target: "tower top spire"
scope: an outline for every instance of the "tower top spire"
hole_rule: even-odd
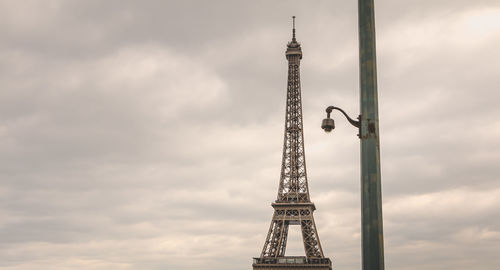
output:
[[[292,16],[292,39],[287,45],[286,55],[287,59],[292,55],[299,55],[299,59],[303,58],[302,57],[301,47],[299,41],[298,43],[296,39],[295,20],[296,16]]]

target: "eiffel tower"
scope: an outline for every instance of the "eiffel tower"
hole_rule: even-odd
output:
[[[287,44],[286,57],[288,61],[288,78],[284,140],[281,173],[277,199],[272,205],[274,212],[269,230],[260,257],[253,259],[253,269],[262,269],[285,270],[292,269],[313,270],[332,270],[330,258],[325,258],[320,242],[313,216],[315,205],[310,200],[306,169],[304,146],[300,75],[300,61],[302,57],[301,47],[295,36],[295,16],[293,16],[293,28],[292,41]],[[305,256],[285,256],[289,225],[300,225],[304,244]]]

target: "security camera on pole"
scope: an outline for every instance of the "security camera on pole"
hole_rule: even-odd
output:
[[[383,220],[382,214],[380,160],[379,125],[378,110],[375,35],[374,12],[374,0],[358,0],[360,80],[360,105],[361,113],[356,121],[352,119],[339,107],[330,106],[326,109],[327,117],[322,123],[322,128],[329,133],[335,128],[334,121],[330,117],[330,113],[334,110],[341,111],[352,125],[358,128],[361,145],[361,174],[362,228],[362,270],[384,270]]]

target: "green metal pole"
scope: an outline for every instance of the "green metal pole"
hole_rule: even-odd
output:
[[[383,224],[382,217],[381,187],[380,164],[380,156],[378,106],[375,37],[374,10],[374,0],[358,0],[359,24],[359,48],[360,70],[360,78],[361,136],[361,180],[362,214],[362,270],[384,270]]]

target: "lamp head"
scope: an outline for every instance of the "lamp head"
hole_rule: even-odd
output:
[[[321,128],[325,130],[325,132],[331,132],[335,127],[335,125],[334,120],[328,117],[328,118],[323,119],[322,123]]]

